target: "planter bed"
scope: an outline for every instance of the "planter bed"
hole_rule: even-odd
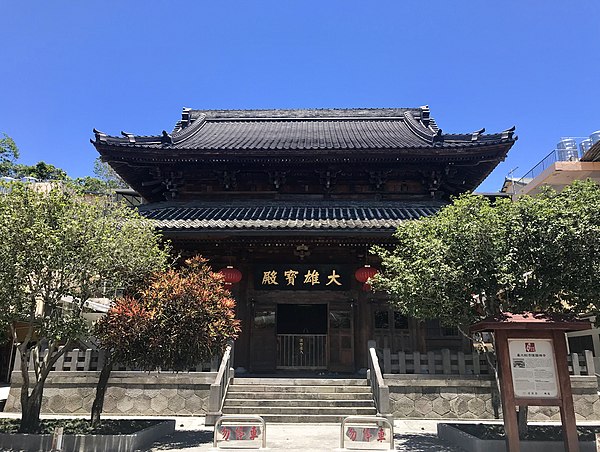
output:
[[[104,420],[98,430],[92,430],[87,420],[80,419],[56,420],[41,420],[40,434],[17,434],[19,419],[0,420],[0,450],[36,451],[50,451],[52,444],[52,434],[56,427],[64,427],[63,445],[62,450],[90,451],[91,452],[103,450],[114,452],[128,452],[147,448],[159,438],[173,433],[175,429],[175,420],[130,420]]]
[[[506,452],[506,447],[503,424],[466,424],[459,424],[439,423],[437,427],[438,437],[445,441],[461,448],[467,452]],[[529,431],[528,438],[520,442],[522,452],[564,452],[564,444],[562,438],[562,429],[560,425],[529,425]],[[578,426],[580,452],[596,452],[595,434],[600,432],[600,426]]]

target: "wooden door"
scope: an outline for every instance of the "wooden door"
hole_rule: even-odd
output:
[[[276,350],[275,307],[270,308],[257,308],[254,314],[251,335],[251,356],[250,371],[257,372],[274,371],[276,366]]]
[[[329,370],[343,372],[352,372],[355,370],[354,365],[354,346],[353,315],[351,308],[345,310],[337,309],[331,309],[329,313],[329,333],[330,353]]]

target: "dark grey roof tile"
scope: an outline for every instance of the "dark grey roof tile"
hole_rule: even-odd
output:
[[[165,142],[163,136],[139,136],[114,137],[98,132],[96,136],[96,143],[105,143],[117,146],[181,150],[242,152],[253,151],[268,153],[287,150],[292,151],[346,150],[356,149],[371,150],[415,149],[437,147],[469,147],[513,141],[512,134],[481,134],[473,141],[473,134],[445,134],[435,137],[439,130],[427,111],[424,118],[424,109],[412,109],[270,110],[223,110],[203,111],[191,110],[186,120],[180,121],[171,136],[171,142]]]
[[[155,222],[158,228],[172,230],[188,229],[207,230],[245,229],[256,230],[312,230],[342,229],[346,230],[361,229],[392,230],[404,221],[434,214],[444,205],[438,202],[428,202],[414,203],[404,202],[312,201],[308,204],[301,205],[286,201],[278,204],[257,206],[255,202],[239,202],[235,205],[224,206],[216,202],[162,203],[139,206],[140,213]]]

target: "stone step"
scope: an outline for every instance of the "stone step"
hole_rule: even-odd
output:
[[[247,392],[233,391],[229,390],[226,398],[245,399],[288,399],[323,400],[372,400],[372,395],[370,391],[366,392],[330,392],[326,393],[320,392]]]
[[[222,412],[226,414],[246,415],[251,414],[263,416],[267,422],[338,423],[346,416],[355,415],[376,415],[376,410],[372,397],[371,389],[366,379],[326,378],[266,378],[235,378],[229,387]]]
[[[228,396],[224,406],[228,408],[252,406],[267,407],[366,407],[373,408],[374,404],[372,400],[325,400],[317,399],[313,400],[303,399],[245,399],[229,398]]]
[[[278,386],[270,385],[258,385],[250,387],[246,385],[241,385],[234,383],[229,386],[228,393],[243,392],[277,392],[316,393],[370,393],[371,391],[370,387],[364,386],[298,386],[282,385]]]
[[[332,378],[260,378],[249,377],[247,378],[241,377],[235,377],[233,380],[233,384],[238,385],[258,385],[281,386],[367,386],[368,384],[367,379],[350,378],[346,379],[342,378],[338,379]]]
[[[267,424],[278,423],[288,423],[319,424],[333,424],[331,423],[341,424],[342,420],[347,416],[345,415],[294,415],[280,414],[276,415],[272,414],[265,414],[261,416]]]
[[[234,407],[223,406],[223,414],[237,414],[241,415],[250,414],[263,416],[272,415],[308,416],[317,415],[335,415],[339,416],[362,415],[375,415],[377,410],[373,407],[286,407],[266,407],[256,406]]]

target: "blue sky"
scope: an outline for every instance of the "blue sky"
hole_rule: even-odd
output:
[[[96,153],[89,141],[94,127],[115,136],[122,130],[139,134],[156,134],[171,129],[180,116],[181,108],[212,109],[367,107],[414,107],[428,104],[439,126],[446,132],[469,132],[485,127],[488,132],[497,132],[516,124],[519,139],[507,158],[479,189],[497,192],[510,169],[518,167],[515,174],[522,175],[552,150],[561,136],[586,136],[600,128],[600,2],[596,0],[412,1],[295,0],[277,1],[60,1],[1,1],[0,6],[0,90],[0,131],[12,136],[20,148],[24,164],[43,160],[63,168],[73,177],[90,174]]]

